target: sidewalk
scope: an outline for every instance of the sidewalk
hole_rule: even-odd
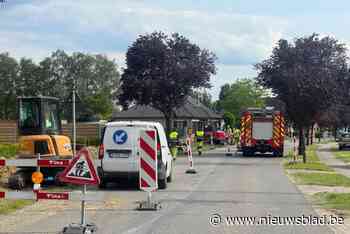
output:
[[[331,144],[324,144],[326,145],[321,145],[317,150],[317,154],[321,162],[325,163],[327,165],[335,170],[335,171],[348,177],[350,177],[350,165],[346,163],[345,163],[341,160],[335,158],[335,157],[331,151]]]

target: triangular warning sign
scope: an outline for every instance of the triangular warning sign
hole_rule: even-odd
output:
[[[74,184],[83,185],[87,184],[94,185],[99,184],[100,180],[96,172],[91,155],[91,154],[87,148],[82,148],[72,160],[59,177],[60,181]]]

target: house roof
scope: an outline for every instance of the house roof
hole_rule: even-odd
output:
[[[175,118],[182,119],[222,119],[222,115],[216,113],[205,106],[201,103],[191,97],[188,97],[185,102],[184,105],[174,110]],[[114,112],[112,116],[112,120],[125,119],[164,119],[164,114],[158,110],[150,106],[142,105],[136,105],[129,108],[128,110],[120,112]]]

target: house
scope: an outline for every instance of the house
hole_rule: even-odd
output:
[[[210,126],[215,129],[220,128],[223,124],[223,115],[216,113],[198,101],[198,100],[191,97],[188,97],[185,102],[184,105],[174,110],[174,118],[172,121],[171,126],[179,131],[180,135],[184,135],[187,129],[188,128],[192,128],[194,131],[198,129],[204,129],[205,126]],[[119,112],[115,111],[112,116],[112,121],[129,120],[155,121],[160,122],[165,126],[165,119],[163,113],[157,110],[150,106],[142,105],[136,105],[131,107],[127,110]]]

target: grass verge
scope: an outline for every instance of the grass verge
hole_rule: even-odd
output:
[[[297,184],[310,185],[333,186],[337,186],[350,187],[350,178],[347,177],[343,175],[334,173],[305,173],[299,172],[301,173],[296,173],[290,174],[294,179]]]
[[[15,157],[18,149],[18,144],[0,144],[0,157],[11,158]]]
[[[336,150],[335,155],[336,158],[341,160],[347,163],[350,162],[350,151],[337,151]]]
[[[35,202],[34,201],[28,200],[0,200],[0,214],[8,214],[22,208],[26,206],[31,205]]]
[[[321,163],[316,153],[316,149],[317,149],[316,145],[312,145],[307,147],[306,152],[307,163],[299,162],[301,161],[294,162],[288,161],[284,162],[284,168],[287,169],[300,169],[307,170],[326,171],[333,171],[333,169],[323,163]],[[288,160],[291,160],[292,156],[292,152],[289,152],[287,156]]]
[[[313,195],[313,198],[316,204],[320,205],[325,208],[332,209],[343,210],[350,211],[350,193],[336,193],[324,192],[320,192]]]
[[[290,162],[286,162],[284,165],[285,168],[288,169],[302,169],[307,170],[324,171],[334,171],[334,170],[325,164],[317,162],[312,162],[307,163],[297,162],[296,163]]]

